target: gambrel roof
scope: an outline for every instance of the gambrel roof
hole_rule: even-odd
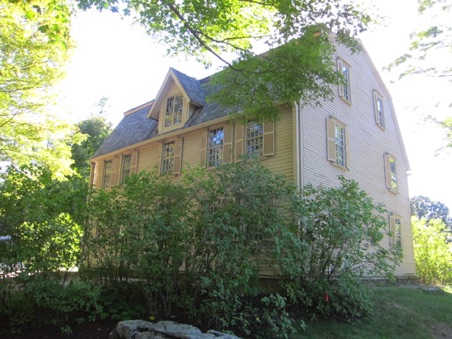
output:
[[[95,153],[93,158],[109,153],[114,151],[140,142],[152,138],[157,132],[158,120],[147,118],[148,112],[154,101],[151,101],[128,111],[124,113],[124,117]]]

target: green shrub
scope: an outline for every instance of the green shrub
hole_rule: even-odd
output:
[[[428,221],[424,219],[419,219],[413,216],[412,220],[414,251],[414,255],[416,263],[416,272],[421,282],[429,284],[442,283],[452,283],[452,244],[450,241],[451,233],[443,222],[439,219],[432,219]]]
[[[402,254],[400,249],[394,248],[387,249],[380,244],[387,225],[386,217],[387,213],[384,207],[374,203],[365,191],[361,190],[356,182],[340,176],[341,186],[337,188],[316,187],[309,185],[304,187],[295,203],[295,213],[300,222],[299,233],[301,244],[301,250],[305,252],[305,259],[298,263],[300,267],[299,281],[301,289],[305,289],[302,302],[313,311],[313,315],[321,315],[326,316],[333,315],[348,319],[365,316],[370,312],[369,294],[362,285],[362,277],[367,276],[390,276],[401,260]]]
[[[59,281],[51,279],[44,279],[41,277],[38,276],[34,277],[26,277],[26,282],[19,291],[12,292],[7,302],[7,306],[3,311],[3,315],[9,319],[13,331],[20,331],[30,328],[39,328],[48,325],[52,325],[67,328],[69,322],[74,320],[81,321],[93,321],[100,317],[102,311],[102,307],[99,302],[100,296],[100,289],[89,283],[81,282],[72,282],[67,286],[63,286]]]
[[[289,337],[296,327],[290,312],[315,316],[335,316],[347,319],[366,316],[370,310],[369,294],[360,279],[365,275],[389,275],[400,261],[400,252],[396,249],[385,249],[379,244],[386,226],[383,207],[375,204],[355,182],[340,178],[341,186],[337,188],[320,188],[308,185],[300,192],[282,177],[274,174],[255,160],[244,160],[239,163],[226,164],[211,171],[192,169],[176,182],[155,172],[144,172],[131,176],[125,183],[108,191],[98,190],[91,195],[89,201],[90,218],[85,230],[82,272],[85,276],[95,279],[114,291],[121,291],[122,282],[139,281],[149,316],[158,319],[170,319],[257,337]],[[262,274],[281,277],[273,284],[264,284],[260,278]],[[120,309],[103,313],[115,314],[119,319],[127,316]]]

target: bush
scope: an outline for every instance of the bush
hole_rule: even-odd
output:
[[[448,283],[452,283],[452,244],[450,241],[451,233],[441,219],[432,219],[428,221],[424,219],[419,219],[413,216],[412,220],[414,249],[414,255],[416,263],[416,271],[420,281],[427,284]]]
[[[308,185],[300,192],[282,177],[274,174],[255,160],[244,160],[239,163],[226,164],[213,171],[194,169],[184,175],[183,180],[175,182],[154,172],[144,172],[132,176],[124,184],[107,191],[100,190],[93,193],[89,200],[90,218],[85,230],[82,273],[113,289],[122,287],[120,283],[137,279],[142,287],[148,314],[158,319],[168,319],[194,323],[200,326],[233,331],[243,335],[288,337],[294,330],[295,322],[289,315],[291,311],[324,316],[334,315],[348,319],[367,315],[370,309],[369,294],[360,279],[365,275],[389,274],[400,261],[400,254],[397,249],[385,249],[379,244],[386,226],[383,207],[375,204],[355,182],[340,178],[340,188],[318,188]],[[273,284],[266,284],[259,278],[263,275],[282,278]]]
[[[311,185],[305,186],[295,201],[295,213],[300,222],[299,233],[302,251],[304,251],[304,260],[296,262],[299,266],[299,280],[302,288],[305,292],[301,301],[313,311],[313,315],[334,316],[350,319],[368,315],[370,311],[369,294],[363,286],[362,277],[367,276],[390,276],[401,260],[402,254],[399,248],[384,248],[381,243],[387,224],[385,216],[386,211],[383,205],[374,204],[365,191],[361,190],[356,182],[340,176],[341,186],[336,188],[315,187]]]
[[[39,328],[48,325],[58,326],[62,329],[68,329],[69,322],[75,320],[79,322],[86,321],[93,321],[100,317],[102,311],[102,307],[99,303],[100,293],[100,289],[89,283],[79,282],[72,282],[66,287],[60,284],[57,280],[49,279],[44,279],[41,277],[38,276],[34,277],[27,277],[27,282],[17,291],[13,291],[8,299],[2,314],[9,319],[12,331],[16,332],[31,328]]]

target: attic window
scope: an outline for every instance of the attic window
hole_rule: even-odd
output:
[[[181,123],[182,119],[183,102],[183,98],[182,94],[177,94],[179,95],[172,96],[168,98],[167,97],[167,102],[165,116],[165,127],[168,127]]]

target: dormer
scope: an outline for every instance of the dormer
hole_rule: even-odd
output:
[[[172,68],[170,68],[156,97],[153,105],[148,113],[148,117],[158,120],[158,129],[159,133],[163,133],[183,127],[196,109],[205,105],[205,95],[199,81],[184,74]]]

